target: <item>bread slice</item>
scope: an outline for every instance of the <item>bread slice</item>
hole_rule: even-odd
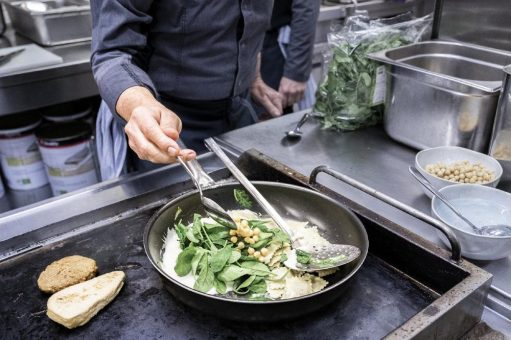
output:
[[[121,289],[124,283],[125,275],[123,271],[113,271],[84,282],[68,287],[56,293],[49,298],[47,305],[47,314],[50,319],[70,329],[84,325],[103,308],[115,298]]]
[[[40,275],[37,282],[38,286],[43,292],[50,293],[54,293],[67,287],[90,279],[96,275],[97,268],[95,260],[85,257],[77,255],[65,257],[48,265]]]

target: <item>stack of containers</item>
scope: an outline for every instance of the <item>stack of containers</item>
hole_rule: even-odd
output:
[[[92,110],[92,106],[90,100],[85,99],[63,104],[52,106],[41,110],[41,115],[47,122],[60,123],[70,122],[79,120],[84,121],[88,123],[92,126],[93,120]]]
[[[89,123],[81,121],[71,121],[73,122],[55,123],[47,123],[38,128],[36,131],[37,140],[41,154],[45,164],[52,191],[54,195],[58,195],[66,193],[94,184],[98,182],[96,169],[91,146],[92,129]]]
[[[5,178],[8,187],[15,190],[31,190],[46,185],[48,180],[37,144],[34,132],[36,128],[40,125],[41,120],[38,114],[34,112],[26,112],[22,114],[15,114],[0,116],[0,157],[1,165]]]

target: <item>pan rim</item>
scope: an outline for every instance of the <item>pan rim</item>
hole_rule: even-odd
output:
[[[192,190],[177,197],[168,202],[152,215],[146,224],[144,229],[143,240],[144,250],[153,267],[167,280],[185,290],[203,297],[213,299],[219,302],[254,305],[267,305],[294,302],[315,297],[328,292],[349,281],[359,270],[367,258],[369,243],[367,232],[363,224],[353,211],[341,203],[322,193],[309,188],[287,183],[264,181],[251,181],[256,185],[267,185],[301,190],[318,196],[338,206],[346,212],[358,226],[362,232],[363,239],[366,246],[362,249],[359,258],[360,260],[350,273],[334,284],[320,291],[314,293],[299,297],[287,299],[263,301],[237,300],[221,296],[204,293],[187,286],[177,281],[168,275],[155,261],[150,254],[148,247],[148,237],[154,223],[170,206],[174,205],[179,201],[194,195],[198,194],[198,190]],[[223,183],[221,186],[238,186],[242,184],[234,181]],[[215,186],[214,188],[218,188],[219,186]]]

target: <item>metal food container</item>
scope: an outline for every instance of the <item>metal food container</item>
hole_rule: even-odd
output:
[[[368,57],[387,65],[387,89],[384,119],[384,128],[390,137],[409,146],[420,149],[442,146],[459,146],[486,153],[488,149],[499,95],[502,84],[502,67],[511,63],[511,53],[499,50],[469,44],[438,41],[429,41],[374,53]]]
[[[48,46],[77,42],[86,41],[91,39],[91,19],[90,2],[87,0],[49,0],[27,1],[10,1],[4,0],[3,3],[12,22],[12,26],[19,34],[23,35],[41,45]]]
[[[511,179],[511,65],[507,65],[503,70],[505,75],[503,88],[500,96],[491,140],[490,155],[498,160],[503,167],[505,176]]]

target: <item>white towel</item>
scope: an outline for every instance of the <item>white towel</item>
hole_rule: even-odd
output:
[[[301,112],[301,110],[309,109],[313,107],[315,103],[315,94],[317,89],[317,85],[312,75],[310,75],[306,85],[306,87],[303,100],[297,103],[298,108]],[[288,25],[280,28],[279,33],[278,42],[283,55],[287,60],[287,51],[285,46],[289,44],[291,33],[291,27]]]
[[[109,179],[116,178],[125,173],[127,169],[126,165],[127,147],[127,143],[123,127],[113,116],[105,102],[102,102],[99,109],[96,125],[96,145],[98,158],[100,167],[101,179],[104,181]]]

